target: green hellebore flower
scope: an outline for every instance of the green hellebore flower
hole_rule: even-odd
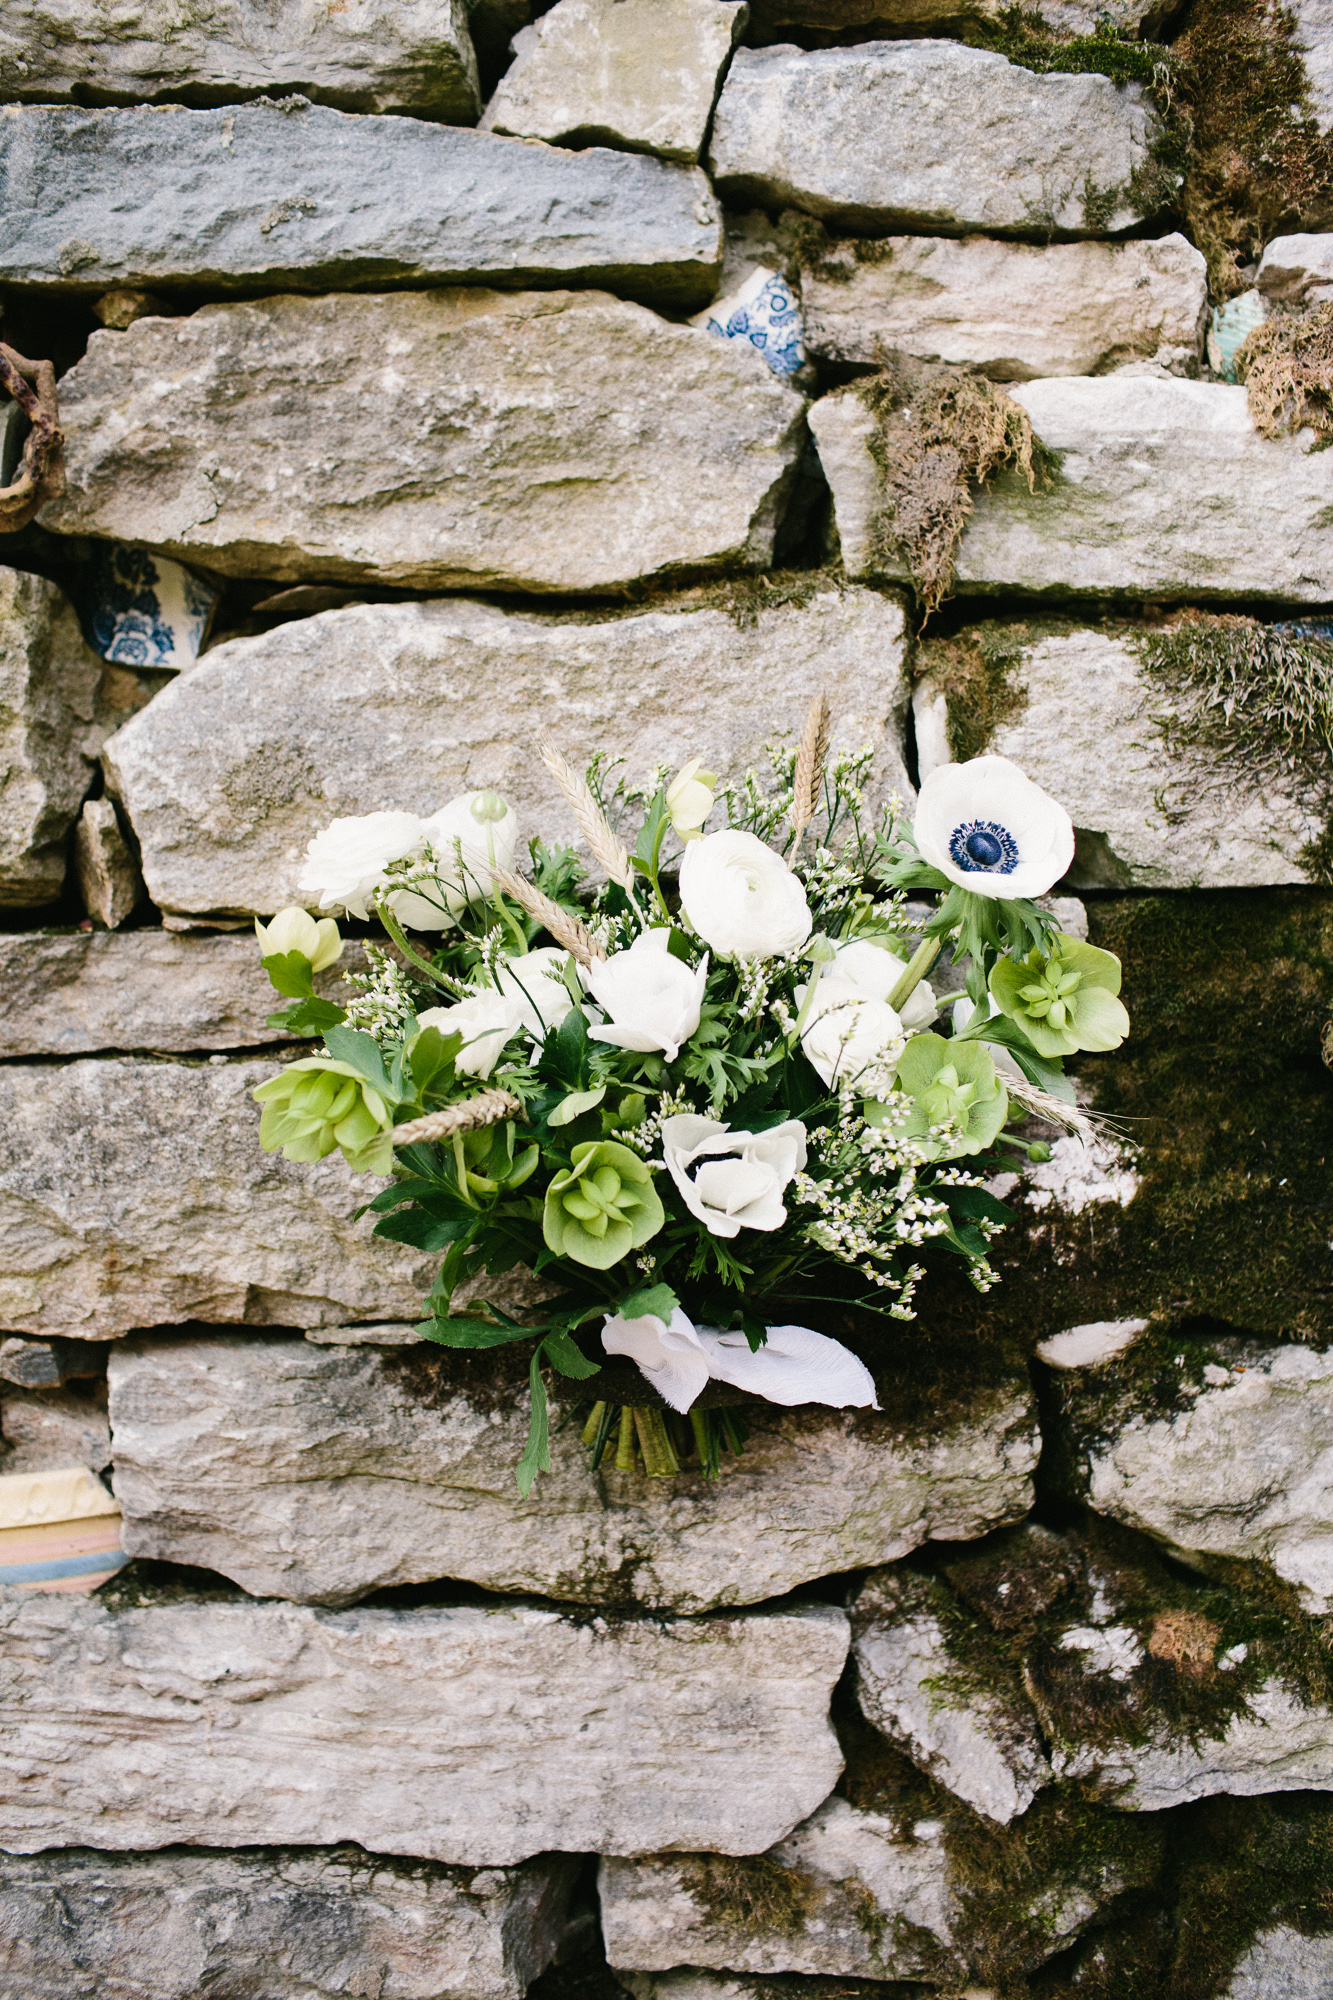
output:
[[[981,1151],[993,1142],[1008,1117],[1008,1095],[990,1056],[979,1043],[950,1041],[928,1032],[910,1038],[897,1066],[896,1079],[900,1088],[914,1101],[904,1129],[908,1136],[925,1139],[930,1127],[951,1119],[955,1128],[951,1137],[937,1136],[927,1141],[928,1158],[947,1159]]]
[[[990,975],[989,988],[1000,1008],[1022,1028],[1040,1056],[1064,1056],[1077,1050],[1108,1051],[1118,1047],[1130,1030],[1129,1016],[1118,997],[1122,972],[1119,960],[1112,954],[1060,933],[1049,958],[1035,948],[1025,960],[999,959]]]
[[[661,1229],[665,1215],[647,1165],[629,1149],[611,1141],[578,1143],[572,1150],[572,1167],[555,1176],[547,1189],[543,1219],[544,1241],[553,1252],[595,1269],[607,1269],[633,1249],[639,1248]]]
[[[391,1168],[393,1115],[382,1096],[350,1066],[327,1057],[313,1057],[294,1062],[252,1093],[264,1107],[259,1140],[264,1151],[280,1150],[291,1161],[315,1162],[340,1147],[354,1171],[385,1173]]]

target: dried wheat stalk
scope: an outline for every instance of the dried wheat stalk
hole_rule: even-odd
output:
[[[790,814],[791,824],[798,840],[806,826],[814,816],[828,748],[830,724],[830,711],[826,693],[821,691],[811,702],[802,734],[796,762],[793,801]]]
[[[473,1130],[480,1129],[522,1112],[521,1101],[504,1089],[495,1088],[395,1128],[392,1134],[393,1145],[399,1147],[424,1142],[438,1143]]]
[[[1076,1105],[1072,1105],[1029,1082],[1005,1074],[1003,1082],[1010,1099],[1018,1103],[1027,1112],[1048,1122],[1063,1125],[1086,1141],[1097,1131],[1108,1127],[1109,1121]]]
[[[581,965],[588,966],[608,956],[600,943],[594,939],[581,921],[544,894],[532,884],[508,870],[497,868],[492,871],[495,886],[541,924]]]
[[[610,878],[628,893],[632,893],[634,879],[627,851],[614,833],[584,780],[577,775],[553,743],[548,733],[543,730],[538,735],[538,747],[542,760],[566,798],[591,852]]]

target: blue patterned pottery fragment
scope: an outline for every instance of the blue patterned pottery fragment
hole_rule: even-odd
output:
[[[192,665],[198,657],[220,592],[176,561],[128,546],[112,545],[99,556],[84,587],[84,626],[89,645],[107,661],[138,668],[179,671]]]
[[[759,266],[738,289],[693,318],[690,323],[724,339],[746,343],[758,350],[776,375],[792,377],[805,362],[800,309],[792,289],[779,273]]]
[[[1317,618],[1309,620],[1277,622],[1272,629],[1296,638],[1311,639],[1327,643],[1333,643],[1333,618]]]
[[[1236,382],[1235,357],[1244,340],[1268,317],[1265,301],[1257,290],[1251,289],[1213,309],[1207,340],[1208,365],[1228,382]]]

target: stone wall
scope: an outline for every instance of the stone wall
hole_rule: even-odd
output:
[[[32,522],[0,536],[0,1423],[7,1526],[39,1520],[60,1471],[86,1524],[119,1503],[125,1563],[97,1591],[0,1589],[0,2000],[519,2000],[826,2000],[859,1994],[1188,2000],[1333,1993],[1333,1075],[1333,697],[1333,182],[1333,14],[1326,0],[1190,0],[1179,9],[1048,0],[1039,18],[974,0],[370,0],[179,6],[0,0],[0,333],[58,368],[64,469]],[[745,1408],[750,1440],[716,1483],[589,1467],[572,1383],[553,1381],[553,1472],[526,1501],[514,1487],[528,1364],[434,1350],[410,1332],[434,1260],[370,1236],[354,1176],[260,1153],[251,1091],[280,1061],[248,925],[290,901],[305,842],[334,813],[433,809],[468,782],[502,787],[532,832],[562,810],[530,750],[536,724],[646,771],[693,755],[739,776],[823,685],[845,744],[874,744],[883,791],[990,748],[1012,757],[1067,805],[1079,833],[1062,919],[1123,957],[1134,1038],[1078,1078],[1109,1124],[1003,1188],[1018,1210],[984,1299],[936,1272],[913,1322],[862,1338],[880,1410]],[[997,387],[1031,420],[1037,459],[962,488],[956,571],[934,612],[896,466],[915,389]],[[1261,323],[1317,352],[1304,402],[1274,424],[1235,372],[1233,326]],[[735,297],[760,270],[786,288],[780,325]]]

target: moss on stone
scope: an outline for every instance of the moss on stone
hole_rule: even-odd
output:
[[[814,1883],[802,1871],[781,1865],[765,1855],[740,1856],[701,1853],[682,1856],[677,1864],[682,1886],[712,1924],[742,1933],[775,1933],[790,1936],[799,1935],[817,1893]]]
[[[1026,649],[1038,636],[1030,625],[985,621],[949,639],[923,640],[916,652],[913,671],[916,679],[928,679],[948,696],[948,741],[954,760],[962,763],[984,752],[997,728],[1020,717],[1027,705],[1026,688],[1013,677]]]

